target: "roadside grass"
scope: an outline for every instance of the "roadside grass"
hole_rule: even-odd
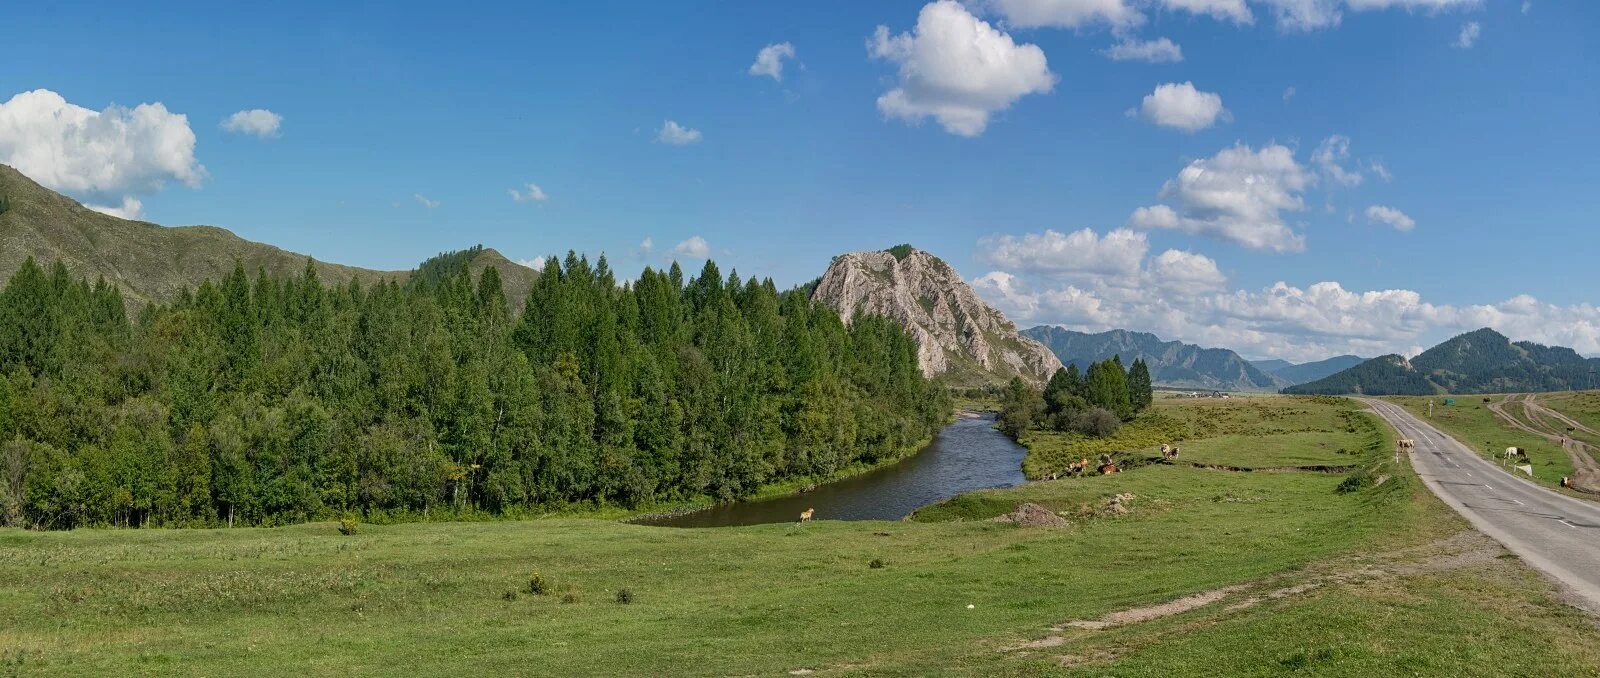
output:
[[[1156,464],[1109,476],[1078,478],[972,493],[917,513],[916,522],[820,522],[709,529],[660,528],[587,519],[371,525],[345,537],[331,523],[229,530],[0,531],[0,668],[29,675],[431,675],[450,674],[625,675],[780,674],[797,670],[878,675],[1083,673],[1129,675],[1279,674],[1289,670],[1366,675],[1394,673],[1576,675],[1593,672],[1600,631],[1552,601],[1550,586],[1510,560],[1485,575],[1464,569],[1380,584],[1333,584],[1234,613],[1217,604],[1178,616],[1090,633],[1037,653],[1004,651],[1066,622],[1262,579],[1290,579],[1344,562],[1354,568],[1460,533],[1466,524],[1392,459],[1392,435],[1348,400],[1284,401],[1296,412],[1238,417],[1242,430],[1318,427],[1362,440],[1359,472],[1385,481],[1340,494],[1341,475],[1321,473],[1250,473]],[[1069,513],[1069,528],[1028,528],[986,520],[1030,500]],[[1109,515],[1095,510],[1118,493],[1133,493],[1127,514]],[[1061,657],[1092,656],[1106,647],[1117,653],[1073,669]],[[1279,432],[1281,444],[1301,448],[1313,438]],[[531,572],[544,579],[543,596],[528,592]],[[1175,404],[1172,420],[1195,418]],[[615,602],[624,587],[632,604]]]
[[[1539,394],[1537,403],[1565,415],[1595,430],[1600,430],[1600,391],[1581,391],[1549,394]],[[1581,431],[1572,431],[1567,434],[1594,447],[1600,448],[1600,437]]]
[[[1366,442],[1363,435],[1340,431],[1336,432],[1306,432],[1265,435],[1227,435],[1196,440],[1181,445],[1181,453],[1176,462],[1206,465],[1220,465],[1251,469],[1325,466],[1332,467],[1349,466],[1358,463]]]
[[[1386,397],[1382,399],[1398,404],[1419,418],[1437,427],[1496,464],[1502,463],[1502,453],[1509,446],[1523,447],[1528,455],[1528,462],[1534,469],[1533,479],[1543,485],[1557,488],[1561,477],[1571,475],[1573,471],[1571,460],[1559,445],[1516,429],[1498,419],[1482,400],[1487,397],[1498,403],[1504,396],[1459,396],[1455,405],[1445,406],[1439,397]],[[1525,420],[1525,416],[1520,406],[1507,406],[1508,413]],[[1433,418],[1428,417],[1428,402],[1431,398],[1435,402]]]

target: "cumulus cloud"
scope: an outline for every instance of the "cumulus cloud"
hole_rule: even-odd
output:
[[[673,255],[696,259],[707,259],[710,255],[710,248],[708,243],[703,237],[696,235],[678,243],[672,250]]]
[[[1391,226],[1400,231],[1411,231],[1415,226],[1415,221],[1399,210],[1392,207],[1381,205],[1371,205],[1365,211],[1366,219],[1371,223],[1382,223]]]
[[[516,263],[522,266],[536,270],[542,271],[544,267],[546,260],[545,256],[537,256],[531,259],[523,259],[515,260]]]
[[[281,116],[269,110],[263,109],[251,109],[237,112],[222,121],[219,126],[224,130],[229,132],[253,135],[262,138],[270,138],[278,136],[282,120]]]
[[[1365,178],[1357,171],[1347,170],[1342,164],[1350,158],[1350,138],[1336,134],[1325,139],[1312,154],[1312,161],[1333,181],[1345,186],[1355,186],[1361,184]]]
[[[1220,21],[1230,21],[1237,24],[1252,24],[1254,20],[1253,14],[1246,5],[1245,0],[1162,0],[1162,6],[1168,9],[1181,10],[1198,15],[1207,15]]]
[[[548,196],[542,188],[532,182],[525,185],[527,190],[508,189],[509,196],[516,202],[543,202],[548,200]]]
[[[1166,37],[1151,40],[1123,39],[1101,53],[1115,61],[1142,61],[1150,63],[1175,63],[1184,61],[1181,47]]]
[[[988,0],[987,7],[1004,18],[1008,25],[1020,28],[1054,27],[1061,28],[1078,28],[1096,25],[1104,25],[1120,30],[1143,24],[1145,17],[1130,0]]]
[[[702,138],[701,131],[680,125],[674,120],[665,120],[657,135],[656,140],[661,143],[672,145],[686,145],[699,142]]]
[[[1199,254],[1169,250],[1146,263],[1147,285],[1123,288],[1100,279],[1063,280],[997,270],[972,279],[974,290],[1021,325],[1058,324],[1092,332],[1116,328],[1154,332],[1164,338],[1233,349],[1249,355],[1308,361],[1346,353],[1370,356],[1396,352],[1411,354],[1460,332],[1488,325],[1514,338],[1572,347],[1586,354],[1600,353],[1600,309],[1588,304],[1556,306],[1522,295],[1497,303],[1462,306],[1431,303],[1412,290],[1351,290],[1332,280],[1301,287],[1282,281],[1257,289],[1230,289],[1213,261]]]
[[[653,238],[646,237],[639,243],[636,254],[636,258],[643,259],[649,256],[652,252],[654,248]]]
[[[880,25],[866,45],[870,55],[898,65],[898,83],[877,99],[877,107],[884,115],[914,122],[931,116],[949,133],[968,137],[982,134],[992,114],[1006,109],[1026,94],[1050,92],[1057,77],[1049,70],[1043,50],[1032,44],[1016,44],[1010,36],[970,14],[964,6],[951,0],[939,0],[923,6],[913,31],[891,35],[888,27]]]
[[[55,92],[41,89],[20,93],[0,105],[0,163],[8,164],[44,186],[96,204],[122,204],[121,208],[101,207],[99,211],[137,215],[139,202],[133,195],[160,191],[169,180],[193,187],[200,185],[206,171],[193,155],[196,139],[185,115],[170,112],[161,102],[141,104],[131,109],[115,105],[97,111],[72,104]]]
[[[782,82],[782,72],[785,59],[793,59],[796,53],[792,44],[788,42],[770,44],[759,50],[755,62],[748,68],[748,73],[753,76],[763,76],[770,77],[778,82]]]
[[[416,202],[430,210],[439,207],[441,203],[438,201],[430,199],[420,193],[416,193],[413,197]]]
[[[120,205],[116,206],[107,206],[85,203],[85,207],[98,212],[123,219],[136,220],[142,215],[142,201],[130,196],[124,196]]]
[[[1140,114],[1144,119],[1155,124],[1193,132],[1212,126],[1220,119],[1227,120],[1230,114],[1223,106],[1220,94],[1198,91],[1191,82],[1159,84],[1152,93],[1143,98]]]
[[[1068,234],[1046,229],[1042,234],[1030,233],[1021,236],[1005,235],[986,237],[979,242],[979,259],[988,264],[1016,271],[1054,275],[1089,274],[1127,277],[1137,275],[1148,248],[1146,234],[1120,228],[1101,236],[1091,229],[1085,228]]]
[[[1475,45],[1481,34],[1481,27],[1479,23],[1475,21],[1471,21],[1464,24],[1459,33],[1457,39],[1454,44],[1456,48],[1469,49]]]
[[[1279,252],[1303,251],[1305,238],[1285,224],[1281,212],[1304,210],[1303,192],[1314,180],[1314,176],[1295,160],[1293,151],[1281,145],[1266,146],[1257,152],[1242,143],[1221,151],[1213,157],[1193,161],[1163,186],[1159,196],[1166,204],[1137,208],[1130,217],[1127,225],[1142,229],[1173,229],[1230,241],[1250,248]]]

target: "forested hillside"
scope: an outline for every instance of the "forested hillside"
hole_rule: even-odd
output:
[[[1288,384],[1264,372],[1229,349],[1207,348],[1175,341],[1165,341],[1150,333],[1115,330],[1092,334],[1046,325],[1026,329],[1022,334],[1045,345],[1065,364],[1074,364],[1083,370],[1093,363],[1119,357],[1124,361],[1142,360],[1147,363],[1155,384],[1177,388],[1252,391],[1271,391]]]
[[[948,415],[947,395],[919,372],[916,344],[891,320],[862,315],[848,329],[834,312],[795,292],[779,293],[770,282],[724,275],[709,261],[698,277],[646,269],[634,284],[618,285],[606,263],[572,255],[550,262],[532,282],[524,315],[511,314],[498,270],[439,263],[411,282],[323,284],[315,264],[296,277],[250,276],[243,267],[128,319],[116,285],[75,279],[59,261],[47,270],[27,260],[0,293],[0,509],[6,524],[31,526],[277,524],[353,512],[399,516],[507,512],[582,502],[637,503],[708,495],[722,500],[747,495],[765,483],[892,456],[934,433]]]
[[[1426,395],[1437,393],[1463,394],[1584,390],[1600,387],[1600,360],[1585,358],[1567,347],[1550,347],[1530,342],[1514,342],[1488,327],[1451,338],[1408,361],[1398,354],[1375,358],[1320,380],[1283,389],[1285,393],[1312,394]]]

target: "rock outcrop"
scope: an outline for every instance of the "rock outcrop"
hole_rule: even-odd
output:
[[[836,257],[814,290],[812,298],[836,309],[847,324],[858,313],[886,316],[899,322],[919,343],[919,363],[925,376],[948,375],[952,385],[967,386],[1001,383],[1016,375],[1038,385],[1063,365],[1046,346],[1020,335],[1015,325],[1000,312],[984,302],[948,264],[928,253],[903,246],[887,251],[849,253]]]

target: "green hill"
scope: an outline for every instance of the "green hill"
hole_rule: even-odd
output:
[[[1115,330],[1092,334],[1051,326],[1037,326],[1022,332],[1023,336],[1039,341],[1052,350],[1062,363],[1076,363],[1081,370],[1092,363],[1120,356],[1125,365],[1141,357],[1149,365],[1155,385],[1178,388],[1244,391],[1272,391],[1288,383],[1277,379],[1228,349],[1207,348],[1175,341],[1165,341],[1150,333]]]
[[[1307,394],[1427,395],[1438,393],[1456,394],[1582,390],[1600,387],[1600,359],[1585,358],[1568,347],[1549,347],[1531,342],[1514,342],[1492,329],[1485,328],[1451,338],[1408,361],[1400,355],[1381,356],[1319,380],[1282,389],[1284,393]]]
[[[0,280],[8,279],[30,256],[45,266],[59,260],[74,274],[91,280],[102,277],[119,288],[130,308],[175,298],[184,288],[192,288],[204,280],[222,280],[239,262],[252,275],[259,271],[281,278],[303,273],[309,259],[324,283],[407,281],[411,271],[380,271],[317,261],[304,255],[241,238],[225,229],[212,226],[167,227],[147,222],[122,219],[91,210],[74,200],[43,187],[9,166],[0,165]],[[509,301],[518,312],[536,272],[512,262],[492,249],[474,248],[467,264],[475,273],[490,265],[500,269]]]

